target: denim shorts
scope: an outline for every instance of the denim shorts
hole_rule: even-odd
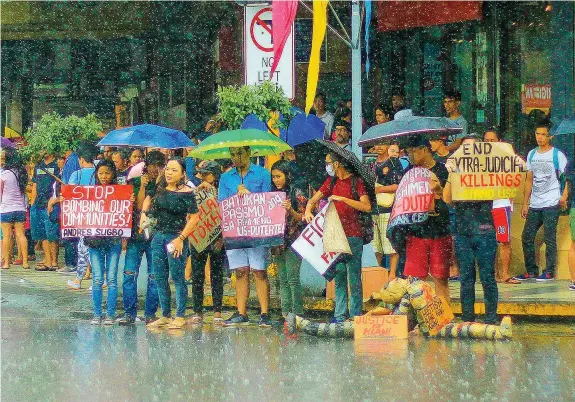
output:
[[[47,240],[51,242],[55,242],[59,241],[60,234],[59,231],[59,222],[54,222],[49,219],[46,208],[36,208],[35,206],[31,206],[30,210],[31,232],[32,239],[35,241],[43,240]]]
[[[263,271],[268,269],[267,268],[268,247],[258,247],[254,248],[226,250],[227,257],[229,262],[230,269],[232,270],[244,267],[249,267],[253,270]]]
[[[13,211],[15,212],[10,212],[0,213],[0,222],[3,223],[24,223],[26,220],[26,212],[24,211]]]

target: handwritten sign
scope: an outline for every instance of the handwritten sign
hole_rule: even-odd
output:
[[[512,145],[505,143],[476,142],[462,145],[452,156],[448,161],[446,165],[450,164],[455,167],[455,172],[450,175],[453,201],[473,201],[503,199],[515,198],[524,179],[524,161],[514,153]]]
[[[420,310],[416,311],[418,321],[422,332],[431,336],[435,336],[443,327],[451,322],[455,318],[449,305],[443,296],[440,297],[435,295],[430,302],[428,302],[426,306]]]
[[[326,212],[331,203],[327,203],[306,227],[298,238],[294,242],[291,246],[294,251],[311,265],[323,276],[339,256],[341,254],[337,252],[325,252],[323,243],[324,233],[324,227]]]
[[[377,339],[407,339],[408,335],[408,330],[407,315],[364,315],[354,317],[354,340]]]
[[[216,195],[215,191],[196,190],[195,195],[199,213],[199,219],[197,224],[189,235],[189,240],[198,253],[204,250],[222,233],[221,224],[221,217]]]
[[[285,192],[270,192],[266,193],[253,193],[241,196],[236,195],[222,201],[219,205],[221,217],[223,238],[227,249],[252,248],[262,246],[274,246],[283,244],[284,238],[286,211],[282,204],[285,199]]]
[[[130,237],[132,226],[132,210],[133,206],[130,200],[133,190],[132,186],[126,185],[109,185],[83,186],[65,185],[61,187],[64,199],[61,204],[61,238],[73,238],[83,236],[112,237]]]
[[[396,193],[396,198],[392,208],[388,229],[398,225],[405,225],[423,222],[428,219],[428,212],[434,199],[434,196],[430,188],[429,182],[431,177],[431,172],[427,169],[419,167],[415,167],[407,171],[404,175],[398,186]]]

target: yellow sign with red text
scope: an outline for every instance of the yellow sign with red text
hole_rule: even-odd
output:
[[[354,340],[381,339],[407,339],[408,333],[407,316],[403,315],[364,315],[354,317]]]
[[[454,319],[453,313],[449,305],[443,296],[434,296],[431,301],[422,309],[417,312],[418,321],[421,329],[427,329],[430,336],[434,336],[438,334],[440,330]]]

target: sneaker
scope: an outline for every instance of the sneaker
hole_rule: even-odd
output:
[[[259,327],[271,327],[271,321],[268,314],[261,314],[260,317],[259,324],[258,322]]]
[[[90,325],[100,325],[102,322],[102,317],[94,316],[90,323],[92,324]]]
[[[521,281],[533,281],[535,280],[535,276],[528,273],[520,275],[514,277],[513,279],[515,279]]]
[[[172,321],[168,326],[168,329],[172,329],[170,330],[177,329],[182,329],[185,325],[185,319],[182,317],[175,317]]]
[[[575,282],[573,282],[569,285],[568,290],[575,291]]]
[[[338,318],[334,317],[330,320],[330,324],[336,324],[343,323],[345,322],[345,318]]]
[[[238,313],[240,312],[235,312],[230,318],[224,321],[223,326],[235,326],[246,325],[250,324],[249,319],[246,315],[242,315]]]
[[[539,282],[543,282],[550,281],[554,280],[554,276],[547,273],[544,273],[542,274],[536,278],[536,281]]]
[[[81,288],[81,281],[77,281],[70,279],[67,281],[67,285],[70,290],[80,290]]]
[[[128,315],[125,315],[125,316],[121,318],[118,320],[118,324],[121,326],[125,326],[134,325],[136,320],[135,319],[135,318]]]
[[[114,325],[115,321],[114,317],[108,317],[103,321],[103,325],[107,326],[111,326]]]

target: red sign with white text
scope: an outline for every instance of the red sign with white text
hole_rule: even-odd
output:
[[[107,185],[85,186],[65,185],[61,187],[64,199],[61,204],[61,238],[73,238],[82,236],[95,237],[131,237],[133,204],[130,199],[133,192],[133,187],[129,185]]]

